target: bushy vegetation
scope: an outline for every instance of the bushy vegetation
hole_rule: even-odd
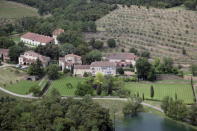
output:
[[[164,112],[167,116],[176,120],[183,121],[190,123],[193,125],[197,125],[197,105],[195,104],[190,107],[188,107],[180,100],[175,99],[174,101],[174,99],[170,97],[165,97],[167,98],[164,98],[161,106],[164,111]]]
[[[66,99],[62,99],[57,91],[53,90],[50,97],[46,97],[42,100],[33,102],[17,100],[11,98],[5,97],[0,97],[0,107],[1,105],[0,114],[0,130],[33,130],[31,129],[40,130],[46,130],[50,131],[57,130],[81,130],[90,131],[94,130],[111,131],[112,129],[112,122],[109,115],[109,111],[95,103],[89,98],[85,98],[82,100]]]
[[[123,108],[123,113],[125,117],[133,117],[138,115],[138,113],[143,111],[143,106],[141,105],[142,99],[138,97],[130,97],[129,99],[128,97],[128,102],[126,104]]]

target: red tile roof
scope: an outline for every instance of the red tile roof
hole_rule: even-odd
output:
[[[52,34],[56,36],[57,36],[64,32],[64,30],[62,29],[58,29],[54,30]]]
[[[74,54],[68,54],[64,56],[67,57],[76,57],[80,58],[82,57]]]
[[[34,57],[37,57],[40,61],[45,62],[46,62],[50,61],[50,57],[47,57],[39,54],[33,51],[27,51],[23,54],[26,54],[30,55]]]
[[[2,54],[8,56],[9,52],[9,49],[0,49],[0,54]]]
[[[112,67],[116,67],[116,63],[107,61],[96,61],[98,62],[93,62],[91,63],[91,67],[110,67],[108,66]]]
[[[29,39],[32,40],[37,41],[41,43],[49,43],[53,41],[54,39],[51,37],[38,34],[30,32],[27,33],[21,36],[21,38]]]
[[[90,69],[90,65],[74,65],[74,69]]]
[[[107,56],[105,57],[108,59],[118,59],[122,60],[131,59],[135,59],[138,57],[132,53],[112,53]]]

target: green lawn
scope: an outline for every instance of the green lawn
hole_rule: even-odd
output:
[[[24,94],[29,94],[29,89],[33,86],[37,86],[39,82],[28,81],[26,80],[21,80],[23,81],[19,81],[18,83],[8,85],[4,88],[12,92],[19,94],[26,95]]]
[[[49,87],[49,91],[48,93],[50,93],[50,91],[54,88],[55,88],[59,91],[62,96],[74,96],[74,93],[76,89],[78,82],[81,82],[85,80],[85,78],[75,77],[66,77],[68,76],[64,77],[60,79],[53,81],[50,88]],[[73,87],[72,88],[68,88],[67,85],[69,83],[71,83]]]
[[[189,83],[190,82],[184,82],[178,81],[180,82],[168,81],[163,81],[165,82],[149,83],[136,83],[138,82],[126,83],[125,85],[125,89],[127,89],[131,91],[131,93],[139,93],[139,94],[141,97],[144,92],[145,99],[151,99],[150,94],[150,86],[153,85],[154,89],[154,100],[161,100],[166,96],[170,96],[174,98],[175,98],[175,94],[177,94],[177,98],[183,100],[184,100],[185,103],[193,103],[193,99],[194,97],[192,91],[192,89]]]
[[[24,72],[20,70],[14,68],[8,67],[2,67],[4,68],[0,68],[0,86],[4,86],[10,84],[16,83],[16,82],[21,80],[24,79],[24,78],[27,74]]]
[[[21,18],[27,16],[39,16],[37,12],[37,9],[21,4],[14,2],[7,1],[3,0],[0,0],[0,18]]]

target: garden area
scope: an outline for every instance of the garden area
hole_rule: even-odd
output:
[[[182,100],[186,103],[190,104],[194,102],[194,97],[191,85],[190,84],[188,81],[174,80],[169,80],[167,81],[161,81],[152,83],[150,82],[139,82],[141,83],[135,82],[129,83],[125,83],[125,89],[131,90],[129,91],[132,93],[139,94],[140,97],[142,97],[144,93],[144,98],[146,99],[161,100],[166,96],[169,96],[173,98],[178,97],[176,98]],[[153,86],[154,92],[154,97],[151,98],[150,91],[150,87]]]
[[[39,81],[36,81],[38,82],[24,80],[25,76],[27,76],[26,72],[24,72],[15,68],[9,67],[2,67],[4,68],[0,68],[0,86],[12,92],[19,94],[26,95],[24,94],[29,94],[29,89],[33,86],[34,86],[38,85]]]
[[[59,79],[52,82],[48,92],[49,95],[53,88],[54,88],[58,90],[60,92],[61,96],[74,96],[75,94],[75,92],[78,82],[82,82],[86,79],[84,78],[77,77],[73,77],[67,76],[69,77],[63,77]]]

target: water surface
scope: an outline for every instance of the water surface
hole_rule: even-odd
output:
[[[192,129],[189,127],[171,120],[167,119],[157,115],[149,113],[140,113],[138,117],[130,118],[121,121],[117,121],[116,124],[116,131],[197,131],[197,130],[193,129]]]

